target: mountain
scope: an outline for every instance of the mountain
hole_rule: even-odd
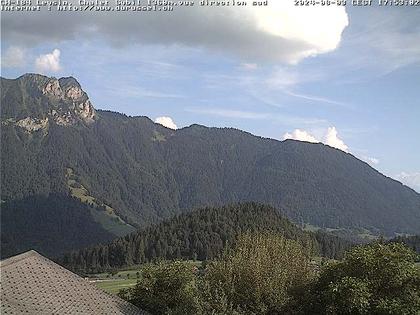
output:
[[[2,204],[1,211],[1,257],[7,257],[12,256],[18,253],[22,253],[32,249],[37,250],[50,257],[54,257],[77,248],[81,248],[100,243],[110,241],[115,238],[115,235],[105,229],[91,217],[91,211],[100,211],[69,196],[56,194],[52,194],[48,196],[33,196],[18,200],[13,200]]]
[[[352,243],[331,235],[320,232],[315,233],[305,232],[280,215],[274,207],[253,203],[242,203],[216,208],[208,207],[177,216],[132,234],[117,239],[106,245],[99,245],[64,255],[59,262],[67,267],[78,272],[98,272],[145,263],[158,259],[180,259],[209,260],[219,257],[225,248],[233,245],[240,234],[250,232],[256,233],[264,231],[270,231],[282,234],[286,238],[295,240],[302,244],[309,252],[333,258],[341,258],[345,250],[349,249]]]
[[[86,219],[94,222],[116,237],[193,209],[208,206],[217,206],[237,202],[253,201],[272,205],[297,224],[336,229],[347,229],[378,234],[393,235],[397,233],[414,234],[420,230],[420,195],[402,184],[381,174],[352,155],[325,145],[288,140],[280,141],[258,137],[233,128],[212,128],[196,125],[177,130],[168,129],[144,117],[130,117],[122,114],[94,109],[87,95],[74,78],[51,78],[35,74],[27,74],[14,80],[1,78],[1,138],[2,148],[1,199],[3,204],[30,198],[47,198],[55,194],[70,196],[99,210],[88,213]],[[13,231],[13,221],[2,217],[2,230]],[[28,227],[36,235],[42,227],[35,224]],[[13,233],[20,233],[16,228]]]

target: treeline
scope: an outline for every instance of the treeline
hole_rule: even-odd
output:
[[[229,250],[225,251],[219,259],[207,263],[198,268],[194,268],[187,262],[161,262],[144,266],[135,286],[120,291],[119,296],[154,315],[324,315],[418,315],[420,308],[420,269],[416,264],[417,254],[403,244],[376,242],[363,246],[357,246],[348,251],[343,260],[330,262],[320,267],[317,272],[313,269],[309,254],[298,242],[286,239],[275,233],[253,233],[240,236],[235,246]]]
[[[121,238],[117,239],[106,245],[100,245],[66,254],[59,261],[68,268],[80,272],[96,272],[159,260],[189,259],[196,260],[209,260],[219,257],[225,248],[235,244],[237,237],[246,232],[261,232],[272,231],[280,234],[289,239],[295,240],[312,253],[334,258],[341,257],[344,251],[352,245],[350,242],[321,232],[313,233],[303,231],[279,214],[277,210],[270,206],[253,203],[242,203],[216,208],[205,208],[186,214],[179,215],[173,218]]]

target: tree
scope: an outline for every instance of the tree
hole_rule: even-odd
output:
[[[205,270],[198,270],[189,262],[163,262],[148,265],[142,271],[136,287],[119,292],[121,297],[153,314],[213,315],[268,314],[283,314],[292,296],[288,293],[293,287],[307,284],[312,275],[310,270],[309,261],[304,247],[295,241],[286,239],[282,235],[271,232],[262,232],[258,234],[242,234],[233,248],[227,249],[219,260],[208,263]]]
[[[303,247],[295,241],[286,239],[280,235],[266,232],[257,235],[245,234],[240,237],[235,248],[225,253],[221,260],[210,263],[205,278],[208,282],[216,298],[210,295],[209,301],[213,300],[217,301],[217,297],[225,297],[228,305],[232,305],[234,308],[241,309],[248,313],[263,314],[283,314],[290,299],[289,291],[296,286],[300,286],[308,282],[311,277],[311,273],[308,258]]]
[[[299,304],[303,305],[302,313],[321,314],[352,314],[357,315],[361,314],[418,315],[420,308],[420,270],[415,264],[416,254],[410,249],[404,245],[395,243],[385,244],[377,242],[369,245],[356,247],[348,253],[343,261],[328,265],[322,269],[320,276],[310,287],[305,295],[305,289],[301,291]]]
[[[119,296],[127,300],[143,309],[155,314],[167,314],[176,315],[199,314],[199,304],[195,272],[190,263],[177,261],[178,262],[162,262],[145,266],[142,270],[140,278],[134,288],[121,290]]]

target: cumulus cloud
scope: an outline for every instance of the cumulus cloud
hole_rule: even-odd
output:
[[[206,7],[197,5],[193,7],[178,7],[169,14],[142,14],[141,18],[134,12],[111,14],[96,12],[84,12],[79,15],[44,11],[31,15],[17,15],[6,12],[2,13],[3,26],[2,35],[6,41],[24,43],[28,45],[34,45],[46,42],[83,38],[85,40],[89,38],[96,39],[101,36],[114,45],[148,44],[177,45],[206,49],[233,54],[244,60],[270,60],[294,64],[307,57],[328,52],[336,49],[340,42],[342,33],[348,24],[348,17],[344,7],[331,6],[322,8],[317,6],[296,7],[292,1],[271,1],[267,7],[256,7],[249,5],[243,8],[237,7]]]
[[[16,46],[11,46],[3,53],[2,51],[1,58],[1,67],[10,68],[22,67],[25,63],[25,54],[24,49],[21,48]]]
[[[402,172],[395,177],[395,178],[403,183],[408,186],[420,193],[420,172],[414,172],[410,173],[404,172]]]
[[[348,146],[345,144],[343,140],[339,138],[337,129],[334,127],[329,127],[327,131],[327,133],[325,137],[325,144],[329,145],[330,146],[341,150],[345,152],[348,152]]]
[[[157,117],[154,122],[162,125],[167,128],[176,130],[177,128],[177,126],[172,119],[172,118],[165,116],[161,116],[163,117]]]
[[[380,162],[380,160],[376,158],[372,157],[363,157],[363,159],[367,161],[370,164],[374,165],[378,165]]]
[[[337,129],[333,126],[334,127],[329,127],[323,139],[321,140],[318,139],[305,130],[296,129],[291,133],[287,133],[283,135],[283,140],[290,139],[311,142],[316,143],[321,142],[332,147],[339,149],[345,152],[349,152],[348,147],[343,140],[339,138]]]
[[[339,136],[336,127],[332,126],[327,129],[324,136],[319,139],[307,131],[299,129],[295,129],[294,131],[290,133],[288,132],[283,135],[283,140],[291,139],[301,141],[316,143],[323,143],[330,146],[341,150],[348,153],[350,152],[349,147],[345,143]],[[368,163],[372,166],[377,166],[380,162],[380,160],[374,157],[370,157],[362,154],[359,158],[364,161]],[[408,178],[410,174],[402,173],[398,176]],[[419,172],[417,180],[420,181],[420,174]]]
[[[298,40],[309,44],[306,49],[301,49],[290,56],[289,63],[297,63],[303,58],[331,51],[337,48],[340,42],[342,32],[348,24],[348,18],[344,8],[329,6],[331,7],[311,6],[296,6],[293,1],[272,1],[269,6],[256,9],[252,9],[256,17],[256,22],[258,27],[268,33],[280,38],[288,40]],[[332,25],[336,28],[331,29]]]
[[[60,55],[61,53],[59,49],[54,49],[52,53],[46,53],[48,54],[41,55],[36,59],[35,64],[37,71],[42,72],[57,72],[61,70],[60,59]]]
[[[287,133],[283,135],[283,140],[290,139],[296,140],[309,142],[316,143],[321,142],[312,135],[310,134],[306,131],[298,129],[296,129],[291,133]]]

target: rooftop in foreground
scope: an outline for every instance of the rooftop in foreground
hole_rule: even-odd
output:
[[[147,313],[116,296],[111,295],[98,288],[84,279],[46,258],[33,250],[28,252],[0,261],[1,275],[1,314],[125,314],[129,315],[134,314],[146,315]]]

